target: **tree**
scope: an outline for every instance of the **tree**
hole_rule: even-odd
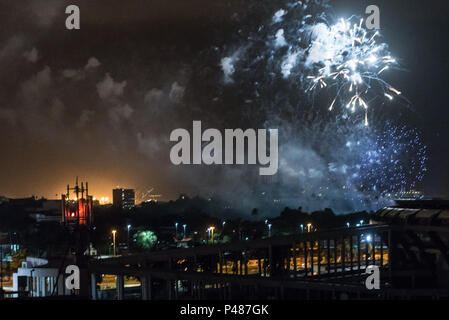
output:
[[[147,230],[142,230],[144,231],[139,231],[134,234],[133,237],[138,247],[142,249],[150,249],[155,245],[157,241],[157,237],[154,232]]]

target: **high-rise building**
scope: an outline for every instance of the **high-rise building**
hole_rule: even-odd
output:
[[[114,207],[120,208],[123,209],[130,209],[134,207],[135,205],[135,193],[134,189],[130,189],[116,188],[118,189],[113,189],[113,203]]]

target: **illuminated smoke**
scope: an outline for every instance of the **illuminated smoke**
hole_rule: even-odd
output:
[[[386,44],[379,42],[380,36],[378,32],[365,30],[362,21],[356,17],[334,19],[328,14],[329,8],[326,1],[289,1],[281,8],[275,9],[262,25],[257,24],[252,30],[240,30],[239,36],[227,57],[233,56],[236,46],[241,49],[239,59],[232,59],[232,81],[224,85],[238,91],[242,102],[252,102],[248,120],[255,125],[278,128],[280,136],[279,162],[279,173],[272,184],[260,184],[256,187],[269,203],[275,198],[283,200],[282,204],[294,207],[301,206],[307,210],[316,210],[328,207],[337,212],[347,212],[361,210],[375,210],[391,201],[386,195],[391,192],[406,191],[416,187],[426,171],[427,151],[418,130],[402,124],[400,112],[405,109],[395,101],[405,100],[400,91],[389,84],[381,77],[398,64],[389,52]],[[231,75],[223,69],[225,77]]]

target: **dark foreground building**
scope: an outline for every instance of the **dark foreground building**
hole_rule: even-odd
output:
[[[449,299],[449,201],[414,201],[398,201],[397,205],[380,210],[374,215],[369,225],[325,230],[265,239],[183,249],[177,249],[91,261],[89,265],[91,299],[124,299],[129,298],[170,300],[175,299],[384,299]],[[369,290],[366,285],[367,270],[375,267],[380,272],[380,288]],[[98,290],[103,282],[102,274],[116,275],[116,287],[112,291]],[[124,285],[124,279],[130,276],[138,278],[141,284],[139,290],[132,292]]]
[[[84,275],[81,286],[85,289],[83,299],[120,299],[167,300],[188,299],[207,300],[256,299],[316,300],[339,299],[449,299],[449,201],[414,201],[398,201],[397,205],[379,210],[372,218],[369,225],[306,232],[293,235],[188,248],[163,250],[112,257],[97,258],[91,257],[82,271]],[[366,285],[367,270],[379,270],[380,287],[369,290]]]

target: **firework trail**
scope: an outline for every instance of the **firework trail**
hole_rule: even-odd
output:
[[[402,98],[402,93],[382,78],[389,70],[398,66],[397,61],[388,50],[387,44],[377,41],[381,38],[379,31],[364,29],[364,20],[353,16],[346,19],[340,17],[335,24],[326,13],[329,9],[325,1],[296,1],[286,4],[285,8],[275,11],[268,23],[258,27],[256,31],[248,32],[247,43],[240,46],[229,55],[220,59],[225,83],[231,83],[245,72],[250,72],[254,75],[251,81],[254,85],[257,93],[267,90],[267,86],[272,85],[276,75],[280,75],[283,79],[298,82],[298,88],[306,93],[318,93],[323,91],[332,97],[327,108],[332,112],[339,103],[343,108],[343,113],[348,116],[360,109],[364,110],[364,123],[368,126],[368,109],[370,104],[393,101],[396,96]],[[264,72],[272,76],[265,80]],[[252,57],[245,61],[245,57]]]
[[[311,83],[307,91],[322,89],[334,89],[336,94],[329,108],[331,112],[338,98],[348,110],[355,113],[357,106],[365,110],[365,125],[368,125],[367,115],[368,107],[365,97],[369,97],[371,93],[377,89],[381,91],[386,98],[393,100],[394,96],[398,96],[402,93],[382,79],[380,75],[398,63],[390,54],[385,43],[377,43],[376,39],[379,35],[379,31],[368,31],[363,28],[363,19],[359,19],[358,23],[354,23],[354,18],[345,19],[341,18],[339,22],[330,26],[320,23],[311,27],[312,42],[308,50],[308,55],[306,59],[306,66],[310,66],[312,70],[312,75],[307,76]]]
[[[292,199],[287,204],[293,206],[298,203],[309,211],[329,207],[340,213],[368,209],[375,210],[389,203],[388,193],[406,191],[415,188],[426,172],[427,150],[420,136],[419,130],[405,125],[399,108],[383,108],[383,103],[403,99],[402,93],[383,78],[389,70],[399,66],[386,44],[379,41],[381,35],[376,31],[368,31],[364,29],[362,20],[356,17],[335,20],[329,17],[330,8],[325,1],[305,1],[288,2],[281,8],[270,8],[271,12],[264,17],[264,22],[248,23],[248,17],[241,18],[244,25],[238,34],[239,40],[227,48],[226,55],[221,57],[221,65],[223,73],[223,87],[237,92],[244,106],[240,112],[258,124],[262,123],[266,128],[279,128],[279,175],[271,191]],[[270,192],[270,186],[263,186],[264,191]],[[247,25],[255,25],[254,29],[248,29]],[[370,122],[368,127],[368,109]]]

